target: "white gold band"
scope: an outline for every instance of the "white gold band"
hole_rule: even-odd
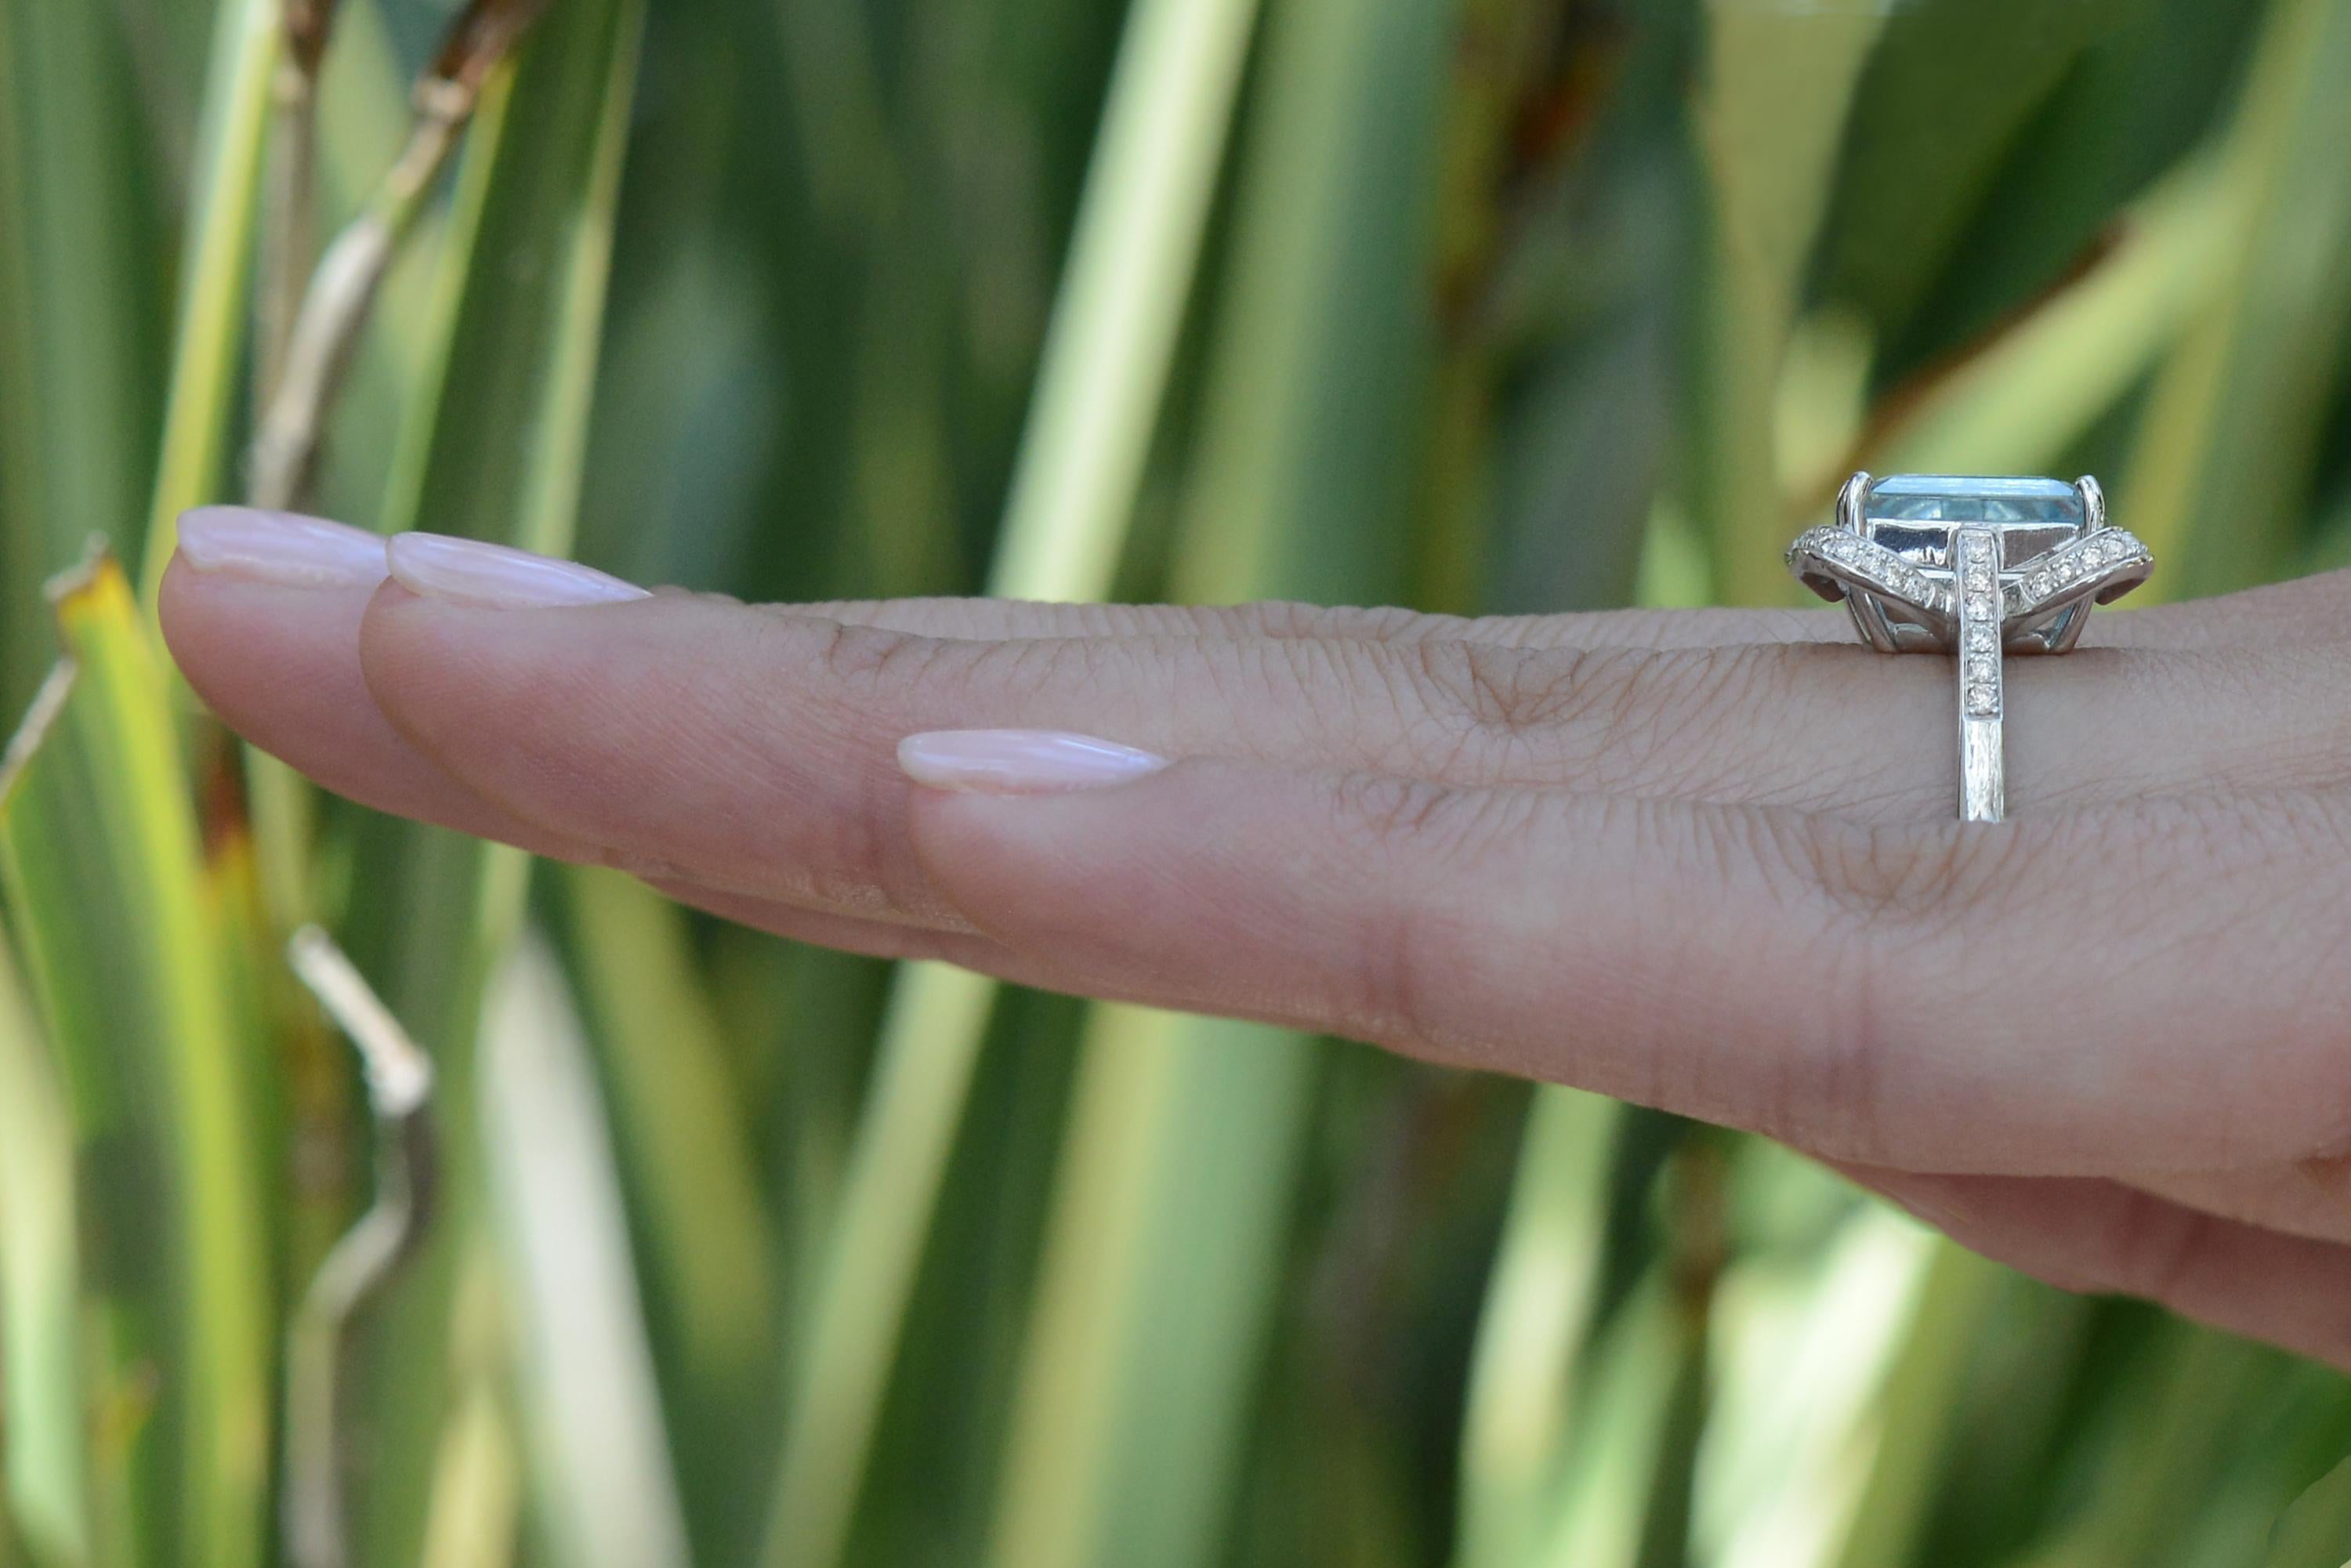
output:
[[[1828,601],[1844,601],[1865,642],[1881,653],[1953,655],[1959,696],[1959,817],[1967,822],[1998,823],[2004,819],[2004,661],[2011,651],[2060,654],[2074,648],[2091,608],[2130,592],[2151,574],[2154,559],[2142,542],[2107,522],[2104,494],[2092,477],[2066,485],[2053,480],[1908,476],[1876,479],[1863,472],[1847,482],[1839,497],[1836,525],[1810,528],[1789,549],[1788,564],[1799,580]]]

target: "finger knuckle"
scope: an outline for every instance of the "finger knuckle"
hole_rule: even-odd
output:
[[[1598,658],[1582,652],[1545,654],[1515,648],[1466,643],[1426,642],[1413,644],[1399,667],[1416,690],[1422,708],[1437,718],[1452,748],[1511,751],[1522,747],[1533,736],[1559,727],[1573,714],[1609,701],[1609,685],[1597,678]]]
[[[1337,779],[1332,787],[1332,806],[1344,840],[1356,843],[1383,862],[1392,862],[1407,847],[1420,854],[1458,813],[1462,793],[1450,787],[1427,780],[1367,773],[1351,773]]]
[[[1402,607],[1332,607],[1290,601],[1259,601],[1241,606],[1235,614],[1260,634],[1278,639],[1341,639],[1377,641],[1409,635],[1431,618]]]
[[[2011,873],[2024,853],[2022,835],[1963,828],[1855,822],[1806,816],[1792,821],[1785,859],[1809,889],[1838,912],[1865,927],[1944,925],[1954,924],[1982,904],[1991,892],[2012,883]]]
[[[1511,806],[1487,791],[1466,792],[1427,781],[1369,774],[1350,774],[1333,782],[1330,800],[1343,852],[1373,870],[1372,886],[1388,890],[1364,900],[1353,915],[1359,932],[1348,949],[1355,956],[1342,1011],[1365,1038],[1406,1049],[1441,1046],[1446,1034],[1439,1000],[1463,970],[1472,922],[1450,902],[1427,897],[1425,890],[1454,882],[1434,867],[1476,862],[1495,834],[1510,831]]]
[[[888,682],[904,674],[908,661],[922,652],[930,640],[890,629],[863,624],[827,621],[808,633],[815,644],[812,664],[826,681],[848,692],[862,692]]]
[[[1396,667],[1437,744],[1439,765],[1520,771],[1541,780],[1571,774],[1614,785],[1636,783],[1670,768],[1677,789],[1711,787],[1708,768],[1719,765],[1720,724],[1756,699],[1784,657],[1771,648],[1575,649],[1434,640],[1398,647]]]

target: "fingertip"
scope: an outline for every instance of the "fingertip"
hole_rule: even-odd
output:
[[[965,919],[1014,950],[1054,956],[1074,967],[1109,973],[1194,948],[1202,911],[1193,895],[1222,871],[1219,805],[1244,809],[1249,800],[1245,766],[1202,759],[1166,760],[1144,752],[1086,758],[1087,767],[1116,771],[1079,785],[1004,781],[1000,749],[992,740],[971,757],[960,744],[946,766],[936,737],[926,737],[921,766],[906,768],[916,786],[906,790],[906,830],[914,861],[925,880]],[[1222,915],[1238,921],[1241,911],[1227,907]]]

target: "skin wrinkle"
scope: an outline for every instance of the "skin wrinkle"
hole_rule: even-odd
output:
[[[1426,998],[1475,967],[1457,911],[1397,894],[1360,902],[1364,933],[1344,946],[1354,954],[1359,1014],[1392,1039],[1435,1041],[1443,1038]],[[1395,863],[1397,840],[1415,839],[1416,852],[1441,862],[1450,857],[1474,865],[1492,841],[1510,839],[1531,808],[1526,802],[1490,795],[1469,796],[1442,786],[1354,773],[1334,786],[1332,802],[1341,843],[1366,837],[1365,852],[1374,865]]]

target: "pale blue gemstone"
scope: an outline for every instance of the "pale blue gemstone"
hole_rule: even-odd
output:
[[[1893,476],[1873,482],[1864,511],[1870,520],[1931,524],[2020,523],[2082,527],[2085,517],[2080,493],[2072,486],[2053,479],[1936,476]]]

